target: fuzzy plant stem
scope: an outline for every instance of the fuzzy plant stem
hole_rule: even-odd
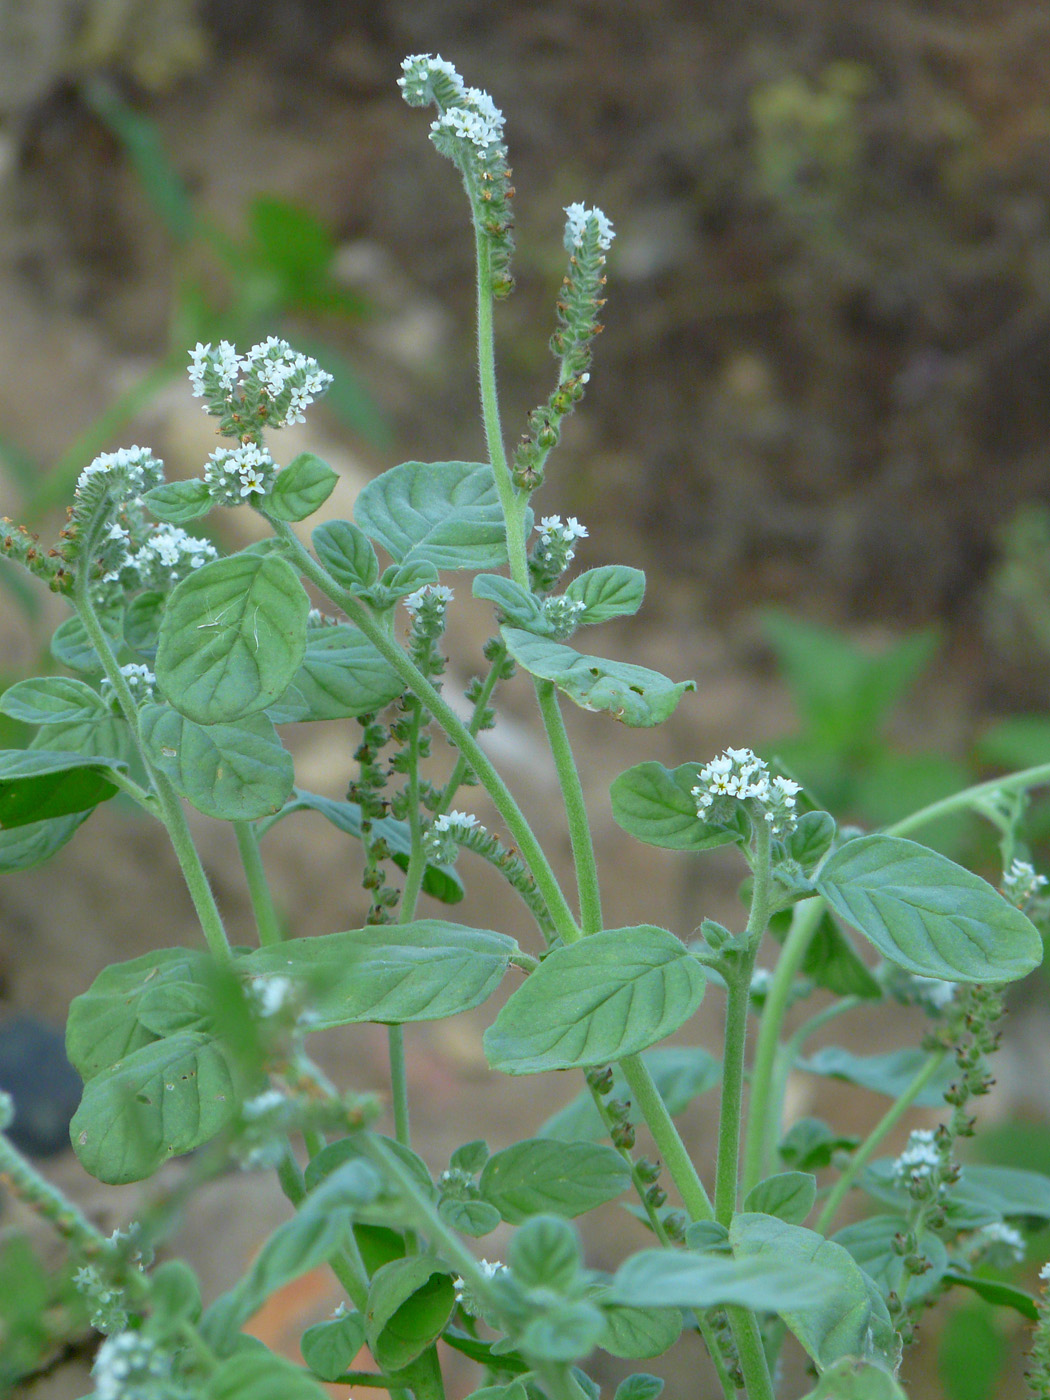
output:
[[[283,937],[281,923],[276,911],[260,853],[257,834],[253,824],[247,821],[234,821],[233,825],[255,919],[260,945],[271,946],[281,941]]]
[[[536,689],[540,710],[561,786],[573,852],[579,896],[582,931],[586,935],[599,931],[603,925],[600,891],[593,840],[578,770],[570,744],[553,682],[537,680]]]
[[[886,827],[885,835],[905,836],[945,816],[970,809],[979,809],[982,802],[1000,793],[1015,793],[1050,784],[1050,764],[1042,764],[972,786],[926,807]]]
[[[153,787],[162,820],[166,827],[210,951],[220,962],[230,963],[232,954],[220,913],[201,861],[193,841],[180,801],[169,780],[151,764],[138,737],[138,710],[109,639],[100,623],[90,598],[89,569],[86,555],[76,573],[73,596],[77,613],[98,655],[133,735]]]

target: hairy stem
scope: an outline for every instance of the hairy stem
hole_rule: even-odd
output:
[[[257,833],[252,823],[245,821],[234,821],[233,826],[248,888],[261,946],[269,946],[282,941],[283,932],[266,876],[259,849]]]
[[[536,680],[536,690],[540,709],[561,786],[574,858],[579,896],[582,930],[585,935],[599,931],[603,926],[600,891],[592,835],[577,766],[570,746],[555,688],[552,682]]]
[[[682,1198],[685,1208],[693,1220],[710,1220],[715,1218],[714,1208],[678,1131],[640,1055],[630,1055],[619,1062],[635,1101],[648,1126],[663,1160]]]

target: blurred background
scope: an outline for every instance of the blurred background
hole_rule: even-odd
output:
[[[362,482],[402,459],[482,458],[472,363],[472,245],[459,177],[426,141],[428,117],[403,105],[395,82],[405,53],[439,52],[503,108],[517,193],[517,293],[496,312],[508,439],[554,384],[547,343],[563,266],[563,205],[599,204],[616,225],[605,316],[587,400],[567,425],[537,508],[576,514],[591,531],[579,564],[625,562],[646,567],[650,592],[640,618],[608,630],[608,651],[699,682],[668,727],[641,734],[572,714],[618,924],[647,919],[688,935],[704,915],[735,919],[737,870],[729,856],[691,863],[629,846],[610,821],[608,781],[633,761],[704,759],[728,743],[780,755],[836,813],[873,826],[1002,767],[1050,761],[1046,697],[1050,620],[1050,10],[1029,0],[755,0],[743,7],[688,0],[564,0],[560,5],[427,0],[0,0],[0,511],[53,538],[78,472],[100,450],[148,442],[176,476],[196,476],[215,439],[183,376],[195,341],[284,335],[337,375],[334,389],[306,427],[273,444],[285,461],[307,444],[341,472],[328,515],[347,515]],[[108,962],[196,936],[175,865],[161,834],[110,803],[44,871],[0,876],[0,1075],[40,1076],[24,1026],[61,1026],[69,1000]],[[421,1150],[438,1170],[457,1141],[487,1132],[495,1146],[544,1119],[546,1089],[484,1080],[477,1019],[415,1034]],[[982,1149],[990,1159],[1050,1167],[1050,1058],[1039,976],[1018,993]],[[298,934],[356,925],[366,909],[352,853],[314,816],[267,837],[278,896]],[[971,1300],[910,1369],[913,1394],[975,1400],[1021,1395],[1019,1327]],[[0,571],[0,681],[40,670],[61,604]],[[537,758],[528,688],[516,687],[494,751],[540,812],[552,810],[550,776]],[[251,938],[233,839],[200,818],[206,861],[236,938]],[[350,733],[295,735],[301,783],[342,796]],[[211,1207],[239,1236],[214,1259],[214,1219],[188,1244],[215,1287],[256,1242],[258,1198],[239,1227],[226,1198]],[[997,877],[989,834],[958,826],[938,832],[939,844]],[[913,1043],[918,1030],[903,1018],[858,1020],[854,1049]],[[346,1082],[382,1084],[382,1043],[361,1036],[344,1074]],[[477,663],[485,615],[469,608],[454,641],[463,681]],[[884,1105],[855,1090],[819,1112],[869,1123]],[[57,1400],[84,1390],[76,1359],[31,1390]],[[488,923],[499,892],[482,875],[463,918]],[[252,537],[239,511],[213,523],[229,548]],[[701,1031],[717,1047],[718,1006],[702,1012]],[[813,1112],[818,1086],[799,1083],[796,1109]],[[1036,808],[1031,819],[1037,857],[1050,823]],[[545,835],[564,862],[565,835],[552,817]],[[108,1191],[94,1206],[117,1221],[124,1206]],[[75,1181],[77,1168],[57,1151],[53,1170]],[[987,1375],[964,1349],[977,1336]],[[5,747],[26,741],[6,720]]]

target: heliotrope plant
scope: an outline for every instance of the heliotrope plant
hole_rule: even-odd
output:
[[[279,466],[269,434],[301,418],[329,380],[315,362],[273,337],[243,352],[225,341],[191,351],[190,382],[225,439],[196,479],[167,482],[154,454],[138,446],[100,456],[81,474],[66,528],[50,550],[8,521],[1,547],[71,602],[51,649],[68,672],[11,685],[0,709],[37,728],[27,748],[0,754],[0,867],[32,867],[56,852],[98,804],[121,792],[166,826],[199,917],[203,946],[161,950],[109,968],[70,1007],[67,1052],[85,1082],[71,1143],[86,1171],[107,1184],[140,1181],[189,1153],[175,1196],[158,1188],[138,1222],[107,1239],[0,1137],[0,1171],[67,1241],[75,1286],[101,1339],[93,1369],[96,1400],[320,1400],[322,1382],[379,1384],[401,1400],[444,1396],[438,1339],[478,1364],[473,1400],[593,1400],[616,1373],[615,1400],[649,1400],[664,1386],[643,1364],[697,1333],[713,1365],[703,1393],[771,1400],[784,1347],[800,1348],[810,1367],[809,1396],[892,1400],[921,1315],[950,1289],[967,1289],[1033,1320],[1032,1388],[1050,1387],[1048,1305],[1010,1281],[1032,1222],[1050,1220],[1050,1181],[1030,1172],[962,1164],[957,1144],[973,1132],[972,1100],[987,1090],[1004,988],[1040,964],[1046,886],[1020,844],[1025,793],[1050,779],[1050,766],[995,779],[875,834],[841,827],[794,781],[742,748],[672,769],[646,761],[614,780],[611,811],[631,837],[688,854],[732,845],[748,874],[746,923],[733,930],[706,918],[685,935],[650,925],[618,927],[604,913],[587,812],[561,709],[566,698],[605,722],[647,727],[667,719],[693,684],[576,648],[578,631],[639,609],[645,584],[640,570],[610,563],[569,574],[584,526],[530,509],[566,417],[585,394],[614,229],[600,209],[566,208],[567,269],[557,306],[555,385],[508,456],[498,413],[492,303],[511,289],[512,193],[500,111],[441,58],[407,58],[400,84],[410,105],[437,107],[430,138],[461,172],[476,232],[479,381],[489,461],[403,462],[363,489],[350,520],[325,520],[305,544],[294,527],[325,504],[336,473],[310,453]],[[461,1146],[437,1177],[412,1148],[402,1027],[482,1005],[514,964],[519,977],[483,1039],[491,1070],[514,1076],[580,1070],[580,1095],[528,1138],[492,1152],[479,1140]],[[154,1262],[177,1205],[228,1164],[275,1171],[293,1209],[229,1293],[203,1302],[192,1270],[177,1258]],[[302,809],[318,813],[360,845],[367,925],[307,939],[285,927],[270,897],[259,841],[274,823]],[[531,681],[564,800],[576,878],[568,891],[478,735],[494,724],[494,695],[518,670]],[[347,1303],[302,1337],[302,1364],[277,1356],[241,1329],[275,1289],[322,1263],[339,1279]],[[379,1101],[328,1081],[307,1052],[311,1032],[369,1022],[388,1027],[393,1134],[378,1131]],[[234,827],[258,928],[256,949],[232,949],[186,820],[184,803]],[[463,850],[500,870],[536,924],[531,944],[424,912],[423,901],[456,904]],[[787,1076],[798,1069],[879,1091],[890,1105],[862,1141],[814,1119],[785,1121]],[[807,1041],[834,1018],[888,1000],[920,1005],[930,1020],[922,1045],[867,1057]],[[339,801],[298,787],[281,727],[350,717],[361,726]],[[445,621],[463,581],[495,610],[482,671],[466,688],[468,718],[443,695]],[[980,811],[998,828],[1005,872],[1000,889],[910,838],[933,819],[962,808]],[[589,1268],[572,1219],[617,1199],[633,1217],[615,1273]],[[265,541],[228,556],[184,528],[213,508],[251,507],[271,528]],[[705,1182],[675,1121],[693,1097],[720,1092],[716,1171]],[[688,1025],[710,983],[725,1005],[725,1041],[715,1050],[690,1043]],[[877,1154],[912,1107],[941,1104],[939,1122],[915,1129],[897,1158]],[[468,809],[479,784],[499,818],[490,830]],[[435,730],[452,745],[442,777],[429,752]]]

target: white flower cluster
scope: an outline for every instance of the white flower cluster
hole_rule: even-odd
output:
[[[562,595],[545,599],[542,604],[542,611],[545,619],[552,628],[556,637],[563,638],[571,636],[576,629],[580,615],[586,610],[586,604],[582,601]]]
[[[734,802],[755,801],[773,834],[778,836],[790,833],[796,826],[795,800],[801,786],[797,783],[784,777],[769,777],[768,766],[749,749],[727,748],[720,757],[713,759],[700,771],[698,784],[690,790],[696,801],[697,816],[708,822],[726,822],[732,818]]]
[[[913,1130],[910,1135],[907,1147],[893,1165],[894,1179],[900,1184],[909,1188],[917,1188],[930,1178],[940,1163],[940,1156],[935,1143],[935,1133],[930,1130]]]
[[[407,103],[414,106],[423,106],[434,100],[445,109],[431,125],[431,136],[439,139],[446,133],[466,141],[483,153],[502,145],[504,118],[488,93],[483,90],[466,86],[454,65],[438,56],[422,54],[406,57],[402,64],[402,76],[397,81]]]
[[[234,449],[219,448],[211,454],[205,467],[204,478],[210,489],[213,498],[219,504],[232,506],[241,504],[251,496],[265,496],[272,488],[279,469],[265,449],[250,443]]]
[[[1023,1262],[1026,1256],[1026,1251],[1024,1237],[1016,1228],[1001,1221],[987,1223],[981,1228],[974,1240],[979,1252],[986,1255],[992,1253],[1005,1254],[1011,1262]]]
[[[453,810],[437,816],[432,824],[432,830],[441,833],[452,833],[472,830],[479,824],[476,815]]]
[[[608,251],[615,236],[612,224],[602,210],[596,207],[588,209],[581,203],[577,202],[563,208],[567,218],[565,234],[565,247],[570,252],[582,248],[590,224],[594,225],[593,231],[599,250]]]
[[[428,859],[439,864],[449,864],[455,861],[460,845],[470,832],[480,827],[476,815],[453,810],[436,817],[424,837],[424,846]]]
[[[414,106],[423,106],[434,100],[436,87],[445,99],[461,96],[465,90],[463,80],[453,64],[438,55],[418,54],[407,56],[402,62],[402,75],[397,81],[406,102]]]
[[[466,1313],[472,1316],[480,1316],[480,1305],[462,1276],[455,1275],[452,1280],[454,1288],[456,1300]],[[503,1273],[509,1273],[508,1267],[501,1262],[482,1259],[479,1263],[479,1268],[487,1279],[492,1279]]]
[[[87,1265],[76,1269],[72,1281],[75,1289],[89,1303],[89,1322],[94,1329],[104,1333],[123,1330],[128,1320],[123,1291],[106,1282],[95,1265]]]
[[[534,564],[546,579],[555,579],[565,570],[575,557],[577,541],[588,537],[588,531],[574,516],[564,520],[558,515],[542,517],[536,529],[540,537],[534,551]]]
[[[155,457],[150,449],[136,446],[98,455],[79,475],[74,493],[80,496],[94,479],[105,476],[110,478],[113,487],[126,497],[140,495],[163,481],[163,462]]]
[[[403,599],[404,606],[414,618],[427,611],[432,611],[443,617],[445,610],[454,597],[453,589],[444,585],[436,584],[426,584]]]
[[[1022,909],[1045,888],[1050,884],[1046,876],[1037,873],[1031,862],[1014,859],[1002,878],[1002,891],[1006,898],[1017,907]]]
[[[477,88],[466,88],[463,94],[463,105],[449,108],[431,123],[432,138],[447,132],[462,140],[466,140],[479,151],[484,152],[502,146],[504,121],[503,113],[496,107],[489,94]]]
[[[1039,1278],[1044,1281],[1050,1281],[1050,1262],[1045,1263],[1039,1271]]]
[[[149,1337],[137,1332],[122,1331],[107,1338],[99,1348],[92,1369],[95,1388],[95,1400],[156,1400],[163,1392],[160,1384],[171,1377],[171,1358]]]
[[[121,666],[120,671],[128,685],[136,705],[143,705],[152,700],[155,693],[156,677],[146,664],[130,663]],[[100,694],[102,699],[108,703],[113,699],[114,687],[107,677],[103,677],[100,683]]]
[[[216,345],[198,343],[190,355],[189,374],[193,396],[206,398],[205,411],[215,412],[230,404],[239,385],[247,398],[267,400],[272,409],[266,419],[268,426],[280,427],[305,422],[304,409],[331,386],[333,377],[321,369],[313,358],[294,350],[286,340],[272,336],[255,345],[244,355],[238,355],[235,347],[226,340]]]
[[[292,980],[284,975],[257,975],[250,980],[249,989],[260,1016],[266,1018],[274,1016],[284,1009],[293,998],[295,989]]]
[[[210,541],[190,534],[179,526],[163,523],[156,526],[138,548],[134,556],[134,564],[139,574],[139,581],[144,588],[166,589],[191,573],[202,565],[218,557],[218,550]]]

